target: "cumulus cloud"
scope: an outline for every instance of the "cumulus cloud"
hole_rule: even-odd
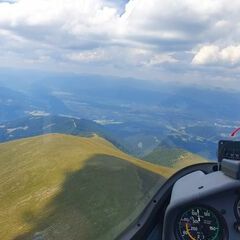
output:
[[[228,0],[204,0],[200,1],[186,0],[125,0],[119,1],[107,0],[24,0],[8,1],[0,1],[0,61],[14,62],[13,60],[24,58],[26,63],[40,63],[43,68],[45,60],[48,67],[51,60],[53,64],[64,64],[68,69],[73,65],[88,65],[88,69],[105,65],[104,72],[111,65],[109,69],[120,68],[123,75],[131,70],[131,74],[137,74],[140,66],[144,70],[152,72],[152,78],[166,78],[172,75],[172,71],[189,72],[188,77],[192,71],[199,71],[196,66],[203,65],[207,73],[207,65],[216,66],[220,64],[222,68],[233,67],[239,63],[240,29],[240,0],[232,0],[230,4]]]
[[[204,46],[197,52],[192,61],[192,63],[197,65],[216,64],[228,64],[232,65],[239,64],[240,62],[240,45],[234,46],[230,46],[223,48],[221,48],[215,45],[210,45],[208,46]]]

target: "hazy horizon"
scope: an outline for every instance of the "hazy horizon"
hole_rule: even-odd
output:
[[[37,69],[41,71],[57,71],[84,74],[106,75],[181,84],[238,89],[240,85],[238,80],[240,59],[239,33],[238,28],[240,3],[236,1],[221,0],[217,1],[205,0],[201,2],[185,0],[181,1],[174,0],[166,1],[154,0],[150,2],[146,0],[115,1],[111,0],[76,0],[72,1],[38,0],[34,1],[28,0],[5,0],[0,2],[0,67],[9,67],[13,69]]]

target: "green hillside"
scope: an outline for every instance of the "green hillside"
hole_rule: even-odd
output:
[[[167,167],[173,168],[177,170],[189,165],[205,162],[207,162],[207,160],[198,155],[194,154],[182,149],[178,148],[173,148],[162,146],[160,146],[143,158],[146,161],[155,164]]]
[[[98,239],[112,239],[129,224],[143,208],[150,197],[156,190],[174,171],[166,167],[162,167],[133,158],[117,149],[112,144],[97,136],[87,138],[57,134],[51,134],[4,143],[0,144],[0,240],[50,240],[55,239],[59,240]]]

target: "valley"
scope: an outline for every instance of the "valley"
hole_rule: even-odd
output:
[[[240,113],[229,107],[240,101],[239,94],[221,89],[207,89],[190,86],[186,87],[182,86],[159,84],[155,82],[148,83],[144,81],[129,79],[88,75],[61,74],[28,72],[22,72],[13,73],[7,72],[0,77],[0,141],[11,140],[22,137],[35,136],[37,132],[41,134],[45,132],[74,133],[78,133],[71,124],[73,118],[75,122],[85,119],[96,123],[101,135],[104,131],[104,137],[113,142],[123,150],[137,157],[143,157],[149,154],[157,147],[165,144],[177,148],[181,148],[211,160],[216,160],[216,149],[218,141],[223,138],[227,138],[232,130],[240,125]],[[21,131],[25,126],[22,120],[30,121],[31,117],[42,130],[33,131],[29,130]],[[64,122],[71,128],[66,131],[54,125],[56,121]],[[9,132],[5,134],[3,125],[8,125]],[[39,117],[46,120],[35,120]],[[58,117],[64,120],[54,120]]]

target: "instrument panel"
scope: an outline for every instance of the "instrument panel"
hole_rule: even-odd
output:
[[[119,239],[124,240],[128,239],[137,240],[141,239],[150,240],[235,240],[240,239],[240,180],[227,175],[224,171],[219,171],[216,164],[201,164],[184,169],[172,177],[160,190],[143,213],[134,223],[130,229],[121,235]]]
[[[172,191],[170,202],[165,212],[163,232],[163,240],[235,240],[240,239],[240,181],[232,179],[220,172],[211,173],[207,175],[201,172],[194,172],[178,180],[175,184]]]
[[[192,165],[181,170],[171,177],[162,187],[154,197],[142,214],[134,222],[131,227],[120,236],[120,239],[128,239],[137,240],[141,239],[154,240],[235,240],[240,239],[240,156],[240,142],[232,141],[220,141],[218,155],[219,164],[208,163]]]

